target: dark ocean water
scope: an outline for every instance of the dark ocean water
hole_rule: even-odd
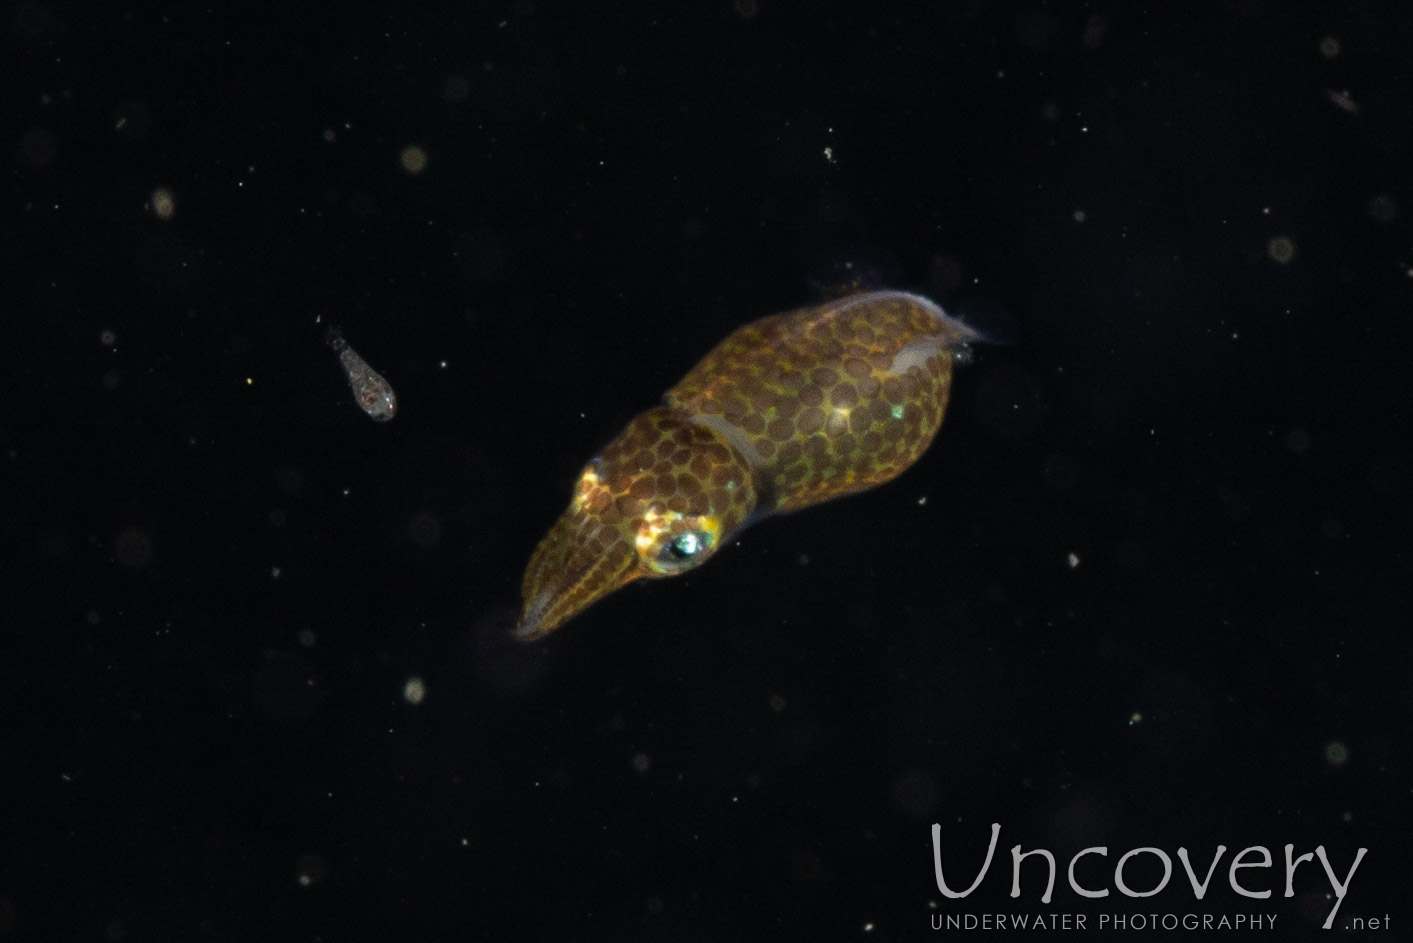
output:
[[[1412,666],[1413,14],[1398,4],[1246,1],[1140,4],[882,3],[155,4],[91,8],[56,0],[7,4],[5,612],[0,661],[0,940],[984,940],[1000,914],[1082,922],[1087,935],[1137,939],[1408,939]],[[885,260],[899,285],[964,316],[1013,329],[1014,344],[977,348],[934,447],[898,481],[760,526],[681,579],[629,586],[534,645],[511,641],[524,566],[585,462],[737,325],[816,300],[815,276],[841,259]],[[376,424],[358,406],[323,336],[331,322],[398,393],[398,416]],[[1011,895],[1012,845],[1056,858],[1055,891],[1043,902],[1046,867],[1025,863]],[[964,889],[1000,825],[994,860],[970,896],[938,888],[933,824],[948,885]]]

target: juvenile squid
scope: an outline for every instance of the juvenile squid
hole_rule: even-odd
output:
[[[698,567],[750,523],[876,486],[897,476],[923,455],[939,429],[948,400],[954,365],[969,360],[969,343],[983,338],[928,299],[900,291],[871,291],[756,320],[730,334],[665,395],[663,403],[639,415],[583,469],[568,508],[533,552],[522,581],[523,606],[515,636],[527,642],[543,637],[598,600],[635,579],[674,576]]]

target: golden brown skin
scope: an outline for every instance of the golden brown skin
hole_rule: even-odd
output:
[[[755,321],[734,331],[667,393],[663,404],[640,415],[584,469],[570,505],[533,553],[522,581],[523,608],[516,637],[528,641],[545,636],[597,600],[639,577],[669,577],[699,566],[749,522],[876,486],[900,474],[927,449],[942,423],[955,362],[965,362],[967,343],[981,338],[925,298],[894,290],[859,294]]]

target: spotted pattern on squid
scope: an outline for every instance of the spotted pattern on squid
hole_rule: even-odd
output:
[[[597,600],[637,578],[670,576],[696,568],[751,521],[877,486],[903,472],[929,447],[943,420],[955,362],[963,362],[968,343],[981,338],[925,298],[901,292],[871,292],[760,319],[730,334],[664,396],[664,404],[640,415],[584,469],[568,509],[536,548],[522,582],[523,609],[516,636],[527,640],[542,637]]]

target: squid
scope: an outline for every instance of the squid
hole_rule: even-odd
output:
[[[753,522],[874,487],[897,477],[926,451],[942,424],[955,366],[970,361],[970,344],[985,338],[926,298],[899,291],[870,291],[763,318],[742,326],[715,347],[656,406],[639,415],[582,470],[567,509],[533,551],[522,580],[522,607],[515,636],[522,641],[540,640],[597,601],[636,579],[672,577],[697,569]]]

